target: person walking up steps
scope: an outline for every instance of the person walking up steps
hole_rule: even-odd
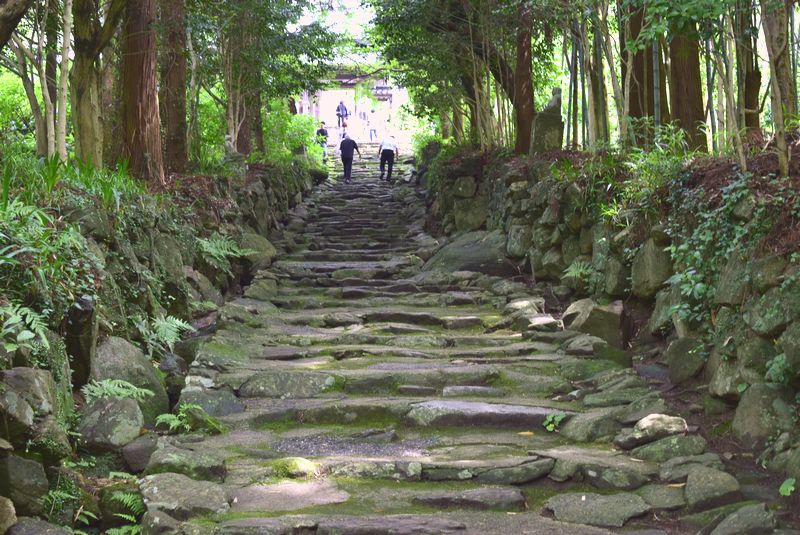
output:
[[[354,151],[357,152],[360,159],[362,156],[357,144],[348,134],[345,134],[340,146],[341,159],[344,167],[344,182],[348,184],[351,180]]]
[[[323,162],[327,162],[327,154],[328,142],[329,134],[324,121],[322,121],[320,127],[316,133],[317,139],[320,144],[322,148],[323,154]]]
[[[343,101],[340,101],[336,109],[337,122],[337,126],[340,127],[346,126],[346,121],[349,116],[349,112]]]
[[[399,158],[398,144],[394,137],[390,133],[381,143],[378,151],[378,155],[380,159],[380,180],[383,180],[386,164],[388,164],[387,182],[392,182],[392,175],[394,162],[396,157]]]

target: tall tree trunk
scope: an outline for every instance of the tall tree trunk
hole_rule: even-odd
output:
[[[631,69],[630,75],[631,79],[626,97],[629,101],[629,117],[639,119],[654,116],[656,99],[660,102],[660,115],[662,123],[669,121],[669,111],[666,78],[666,70],[664,66],[660,46],[656,55],[658,64],[654,70],[654,57],[650,43],[642,50],[637,50],[632,53],[633,58],[632,65],[623,62],[623,77],[627,76],[627,69]],[[641,7],[630,12],[628,28],[630,42],[637,41],[641,32],[644,19],[644,11]],[[660,90],[659,98],[655,99],[654,88],[654,72],[660,72],[658,83]],[[634,132],[636,137],[635,142],[640,145],[649,139],[643,132]]]
[[[34,0],[5,0],[0,5],[0,48],[4,47],[9,40],[12,34],[20,21],[29,8],[33,5]]]
[[[785,91],[791,91],[793,86],[790,80],[786,80],[787,72],[790,73],[787,49],[787,21],[785,5],[773,10],[773,3],[768,0],[761,0],[762,12],[762,21],[769,60],[771,75],[771,83],[772,109],[780,174],[784,177],[789,177],[789,153],[785,130],[785,113],[793,108],[793,98],[787,98]]]
[[[742,115],[742,123],[745,127],[749,136],[759,135],[761,131],[760,116],[760,104],[761,74],[757,53],[757,36],[751,30],[755,25],[753,19],[753,9],[751,0],[739,0],[734,11],[734,29],[736,44],[737,65],[739,76],[739,105]]]
[[[795,90],[795,85],[792,79],[791,57],[788,21],[788,10],[793,8],[793,2],[789,0],[761,0],[762,19],[767,47],[770,57],[772,75],[779,88],[780,98],[777,103],[783,106],[782,115],[785,117],[791,117],[797,114]],[[777,115],[773,109],[773,116],[777,118]]]
[[[256,150],[263,154],[265,153],[266,149],[265,145],[263,115],[262,117],[263,107],[262,91],[256,90],[253,95],[251,105],[251,111],[250,124],[255,145]]]
[[[519,155],[527,154],[530,150],[531,134],[533,123],[536,114],[534,103],[531,42],[532,38],[532,13],[530,5],[523,0],[518,6],[518,27],[516,47],[517,58],[516,63],[516,71],[514,77],[514,91],[513,102],[515,110],[516,139],[515,148],[515,153]]]
[[[44,115],[37,95],[34,77],[30,73],[27,59],[22,49],[12,40],[9,46],[14,52],[20,77],[34,120],[35,135],[37,147],[36,155],[40,157],[47,157],[47,128]]]
[[[124,156],[129,160],[131,172],[142,180],[161,185],[165,184],[162,150],[161,129],[158,100],[157,81],[156,36],[153,26],[155,21],[155,0],[139,0],[127,3],[123,36],[122,73],[122,113],[125,136]]]
[[[583,45],[585,52],[584,64],[588,77],[588,98],[589,146],[595,148],[608,142],[608,106],[603,65],[602,45],[601,36],[597,24],[593,24],[591,45],[589,38],[589,31],[587,25],[582,26],[582,32]]]
[[[188,161],[187,132],[187,55],[185,17],[185,0],[159,0],[163,33],[163,50],[161,56],[161,101],[165,135],[165,166],[171,171],[179,173],[185,172]]]
[[[685,133],[689,149],[707,151],[707,139],[704,131],[701,127],[705,121],[700,66],[699,41],[693,24],[689,27],[675,32],[669,47],[670,57],[670,99],[673,118]]]
[[[72,32],[73,18],[72,10],[73,6],[73,0],[64,0],[64,9],[63,40],[59,78],[57,102],[56,138],[57,152],[59,157],[62,161],[66,161],[68,156],[66,140],[67,132],[67,104],[69,92],[69,63],[71,55]]]

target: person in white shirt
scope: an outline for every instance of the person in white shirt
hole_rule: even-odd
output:
[[[387,182],[391,182],[394,162],[396,157],[399,158],[399,152],[397,142],[392,135],[388,135],[381,143],[378,152],[380,160],[380,180],[383,180],[386,164],[388,164]]]

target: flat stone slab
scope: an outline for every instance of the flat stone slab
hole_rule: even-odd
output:
[[[526,502],[524,496],[520,490],[515,488],[504,488],[497,487],[451,492],[437,492],[415,497],[414,501],[421,504],[441,508],[476,509],[482,510],[486,509],[512,511],[524,510]]]
[[[196,481],[180,474],[164,473],[145,477],[140,482],[140,488],[145,504],[150,508],[162,511],[179,520],[184,520],[196,516],[222,513],[229,510],[228,498],[223,488],[219,485],[205,481]]]
[[[506,394],[504,390],[496,388],[483,386],[445,386],[442,391],[442,397],[491,397],[493,398],[502,397]]]
[[[311,533],[328,533],[386,535],[472,535],[496,533],[508,535],[514,534],[537,535],[613,535],[604,529],[555,521],[534,513],[522,513],[511,515],[505,512],[473,512],[459,511],[451,513],[440,513],[428,515],[395,515],[355,517],[351,516],[310,516],[300,515],[271,518],[239,519],[226,522],[218,528],[219,535],[283,535],[306,525]]]
[[[340,503],[344,503],[350,499],[350,495],[346,492],[337,488],[331,481],[323,480],[324,481],[301,482],[286,482],[270,485],[253,485],[241,488],[231,492],[232,499],[231,512],[264,512],[297,511],[308,507]]]
[[[657,465],[647,462],[638,461],[620,453],[606,450],[568,446],[564,446],[545,450],[537,450],[532,452],[539,456],[551,458],[557,460],[549,477],[556,481],[566,481],[572,479],[582,479],[599,488],[612,488],[624,490],[634,490],[649,482],[658,472]]]
[[[564,411],[548,408],[520,405],[498,404],[479,402],[435,400],[413,405],[406,418],[410,424],[420,426],[460,426],[505,427],[518,427],[523,428],[540,427],[548,415],[565,413]]]
[[[334,376],[327,374],[312,372],[288,371],[270,371],[255,374],[242,385],[239,392],[241,397],[250,398],[311,398],[319,395],[334,386],[336,380]]]
[[[638,495],[627,493],[623,493],[612,495],[602,495],[591,493],[569,493],[555,496],[551,498],[545,503],[544,507],[552,511],[558,520],[602,527],[609,527],[620,528],[630,519],[645,514],[650,510],[650,506]]]

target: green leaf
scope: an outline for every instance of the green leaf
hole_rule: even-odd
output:
[[[781,485],[779,489],[780,496],[789,497],[794,493],[795,489],[796,479],[794,478],[787,478]]]

